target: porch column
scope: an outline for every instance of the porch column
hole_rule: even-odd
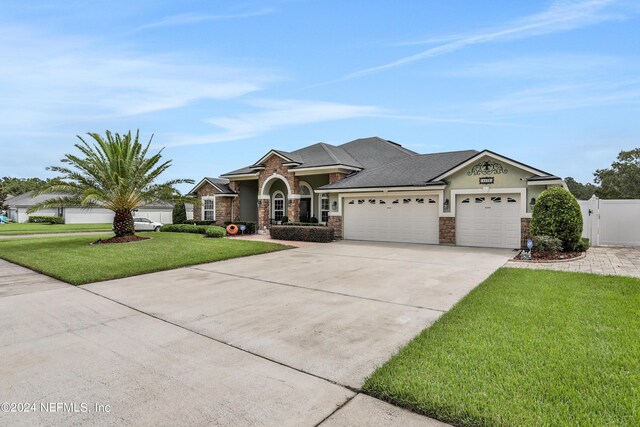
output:
[[[261,199],[259,195],[258,202],[258,231],[264,231],[265,227],[269,228],[270,208],[270,202],[269,197]]]
[[[289,221],[298,222],[300,221],[300,199],[298,198],[291,198],[293,199],[289,199],[290,203],[288,207],[288,212],[287,210]]]
[[[229,184],[229,188],[233,191],[239,195],[232,199],[232,206],[231,210],[232,216],[231,221],[236,221],[241,218],[240,205],[240,183],[236,181],[231,181]]]

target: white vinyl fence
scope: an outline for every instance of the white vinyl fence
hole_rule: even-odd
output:
[[[583,217],[583,237],[589,238],[592,246],[610,245],[615,246],[640,246],[640,200],[635,199],[623,200],[602,200],[594,197],[586,201],[579,201]]]

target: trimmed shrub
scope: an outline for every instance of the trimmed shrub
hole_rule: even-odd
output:
[[[533,236],[533,249],[538,252],[542,254],[554,254],[562,251],[562,245],[561,241],[557,238],[549,236]]]
[[[318,224],[319,221],[318,220],[315,216],[312,216],[309,221],[311,223]]]
[[[245,225],[247,228],[245,232],[246,233],[254,234],[256,230],[257,225],[255,222],[247,221],[225,221],[224,224],[225,227],[231,224],[234,224],[240,227],[240,225]]]
[[[299,241],[317,242],[326,243],[331,242],[334,238],[334,230],[332,227],[320,226],[284,226],[272,226],[270,233],[272,239]]]
[[[590,242],[588,238],[583,238],[580,239],[580,240],[577,244],[574,250],[577,252],[584,252],[588,250],[590,246]]]
[[[281,223],[285,223],[289,222],[289,220],[288,216],[284,215],[286,216],[283,216],[281,219]]]
[[[548,236],[558,238],[561,242],[563,249],[569,251],[573,251],[581,238],[583,223],[582,216],[579,205],[573,195],[562,187],[552,187],[542,192],[534,206],[531,223],[531,233],[535,236]]]
[[[183,224],[198,225],[202,225],[206,226],[211,225],[215,225],[216,223],[216,221],[206,220],[197,221],[193,220],[185,220]]]
[[[160,231],[167,233],[186,233],[203,234],[207,234],[208,229],[216,229],[223,233],[221,237],[227,234],[227,232],[224,228],[213,225],[204,225],[182,224],[167,224],[160,227]],[[216,233],[213,230],[212,233]]]
[[[174,204],[172,215],[173,220],[173,224],[183,224],[187,221],[187,217],[186,208],[184,202],[178,202]]]
[[[204,237],[211,238],[221,238],[226,236],[226,231],[224,228],[216,226],[209,226],[208,228],[207,226],[205,233],[204,232]]]
[[[56,216],[30,216],[28,220],[29,223],[38,223],[59,224],[64,224],[64,218]]]
[[[319,223],[307,222],[286,222],[288,223],[283,223],[280,225],[287,226],[314,226],[319,227],[317,226],[324,227],[326,226],[322,225],[317,224]]]

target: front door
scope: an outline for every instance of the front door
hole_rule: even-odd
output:
[[[311,213],[311,199],[307,198],[302,198],[304,199],[300,199],[300,221],[303,222],[308,222],[310,221]]]

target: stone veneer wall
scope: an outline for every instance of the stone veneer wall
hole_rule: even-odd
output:
[[[231,211],[230,213],[233,218],[228,219],[231,221],[237,221],[241,218],[240,203],[240,195],[239,197],[240,189],[240,183],[236,181],[231,181],[229,184],[230,189],[238,194],[238,196],[231,198]]]
[[[287,167],[282,164],[285,160],[274,154],[267,159],[264,163],[264,169],[260,172],[258,182],[258,191],[260,192],[263,186],[264,182],[268,180],[274,173],[283,176],[286,180],[293,194],[299,194],[299,178],[289,171]],[[268,200],[261,200],[258,216],[259,228],[262,230],[265,226],[269,226],[270,213]],[[291,221],[299,221],[299,200],[294,200],[287,210],[287,215]],[[287,193],[287,199],[290,200],[289,195]]]
[[[531,219],[529,218],[521,218],[521,248],[526,248],[527,242],[527,240],[531,238],[530,227]]]
[[[229,197],[216,197],[215,212],[216,210],[216,225],[222,225],[226,221],[232,221],[232,203],[235,198]]]
[[[328,219],[328,225],[334,229],[334,238],[337,240],[341,240],[343,237],[342,217],[340,216],[329,216]]]
[[[455,246],[456,241],[455,232],[455,217],[439,217],[439,244],[454,244]]]
[[[211,185],[207,181],[197,190],[197,195],[201,202],[201,198],[204,196],[212,196],[219,192]],[[194,213],[193,211],[194,216],[193,217],[195,221],[202,221],[202,205],[198,206],[194,204]]]

